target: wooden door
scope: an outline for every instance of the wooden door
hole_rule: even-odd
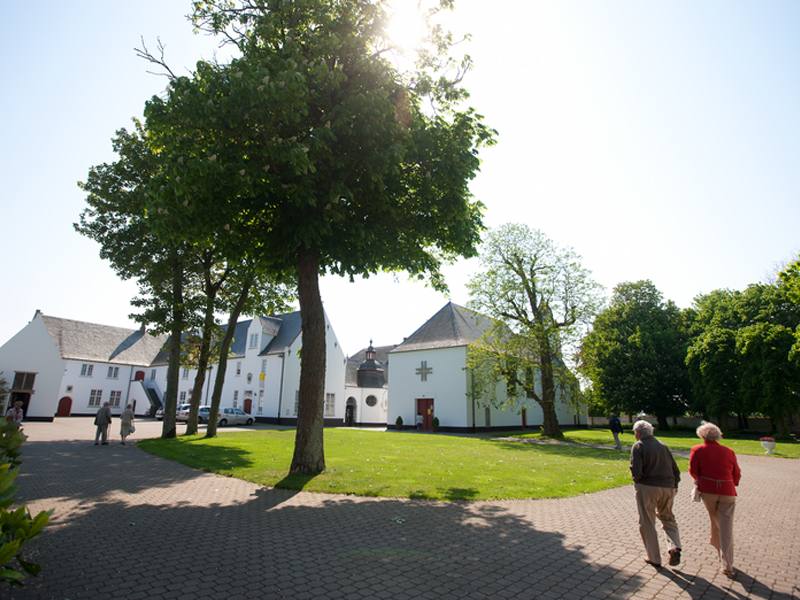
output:
[[[432,428],[431,422],[434,415],[433,410],[433,398],[416,398],[417,409],[415,416],[416,419],[416,414],[421,413],[423,417],[423,421],[422,430],[431,430]]]
[[[71,407],[72,401],[70,397],[65,396],[60,399],[57,412],[55,416],[59,417],[63,417],[70,416],[71,411]]]

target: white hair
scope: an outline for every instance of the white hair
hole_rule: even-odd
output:
[[[703,421],[701,425],[697,428],[696,432],[699,438],[703,439],[705,441],[719,441],[722,437],[722,433],[719,427],[712,423]]]
[[[633,428],[634,433],[638,432],[644,436],[652,436],[654,432],[653,426],[648,421],[640,420],[634,423]]]

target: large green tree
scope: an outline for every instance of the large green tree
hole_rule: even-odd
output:
[[[112,143],[119,160],[90,168],[86,181],[78,184],[86,194],[87,207],[74,225],[76,231],[100,244],[100,256],[107,260],[120,278],[136,280],[141,295],[131,302],[143,311],[131,317],[153,325],[151,332],[169,332],[171,337],[162,437],[174,437],[176,433],[175,411],[176,407],[180,360],[180,340],[188,316],[194,313],[188,305],[192,301],[184,295],[187,272],[191,272],[194,261],[190,245],[184,242],[165,243],[157,238],[146,218],[148,187],[163,165],[148,143],[146,130],[138,121],[134,121],[134,131],[119,130]]]
[[[325,359],[325,322],[317,278],[325,272],[353,277],[388,270],[404,270],[444,289],[440,268],[444,260],[474,255],[482,227],[480,203],[471,198],[468,185],[479,169],[478,146],[492,142],[493,133],[472,110],[456,108],[467,95],[458,83],[467,64],[455,65],[447,56],[452,39],[438,27],[431,28],[427,47],[417,55],[416,69],[401,71],[385,29],[389,18],[385,3],[362,0],[247,0],[239,2],[196,1],[194,18],[198,28],[222,35],[238,46],[239,55],[227,64],[200,62],[194,75],[173,80],[167,98],[152,98],[146,109],[147,122],[171,156],[178,157],[160,177],[149,213],[155,218],[180,214],[181,226],[168,225],[172,235],[195,240],[226,230],[240,243],[257,243],[274,276],[296,281],[302,317],[303,355],[296,440],[291,472],[324,471],[323,414]],[[239,232],[244,223],[260,232],[247,240]],[[454,66],[452,77],[440,68]],[[426,99],[432,108],[422,110]]]
[[[689,384],[685,361],[688,338],[684,316],[672,301],[665,302],[661,293],[649,280],[619,284],[614,289],[609,307],[596,316],[592,329],[581,344],[585,373],[592,381],[594,390],[605,402],[608,409],[630,414],[641,411],[656,415],[660,427],[668,430],[667,416],[682,415],[687,407]]]
[[[740,321],[736,306],[737,292],[726,290],[716,290],[708,294],[696,297],[693,308],[687,313],[690,318],[690,340],[686,360],[692,390],[690,408],[697,413],[712,415],[724,423],[728,413],[738,414],[740,428],[745,427],[745,413],[740,394],[741,368],[736,336]]]
[[[575,397],[576,379],[563,360],[565,350],[574,349],[582,332],[602,305],[601,286],[592,280],[589,271],[580,266],[580,257],[571,249],[560,248],[541,232],[519,224],[506,224],[488,233],[481,252],[479,272],[468,283],[470,298],[469,307],[494,319],[481,338],[469,348],[468,366],[473,378],[473,390],[483,402],[521,410],[531,398],[541,407],[543,415],[543,434],[553,437],[561,436],[555,408],[559,389],[564,396]],[[497,387],[500,381],[505,382],[505,394],[497,395]]]
[[[742,291],[718,290],[696,298],[691,327],[692,337],[686,360],[692,381],[694,409],[724,419],[729,411],[738,414],[740,427],[746,427],[747,415],[760,414],[770,418],[774,427],[781,430],[800,406],[800,365],[794,352],[795,334],[800,323],[800,305],[793,300],[791,286],[786,286],[786,276],[777,285],[755,284]]]

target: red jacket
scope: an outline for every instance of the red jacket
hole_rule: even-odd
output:
[[[737,495],[735,487],[739,484],[741,473],[734,451],[727,447],[721,445],[715,441],[707,441],[702,444],[692,447],[690,457],[690,473],[697,483],[700,492],[703,493],[733,496]]]

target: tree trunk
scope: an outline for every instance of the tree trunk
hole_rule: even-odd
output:
[[[555,409],[556,391],[553,371],[552,360],[550,352],[549,343],[543,343],[543,350],[540,362],[542,391],[542,397],[539,403],[541,407],[543,415],[542,434],[547,437],[558,438],[562,438],[563,435],[560,429]]]
[[[657,421],[658,427],[660,431],[670,431],[670,427],[666,416],[657,414]]]
[[[201,344],[198,360],[198,369],[194,382],[190,398],[190,412],[186,432],[187,436],[198,432],[198,413],[203,389],[205,382],[210,353],[211,340],[214,323],[213,307],[214,298],[208,297],[202,333]]]
[[[218,369],[216,375],[211,405],[209,413],[209,420],[206,432],[206,438],[210,438],[215,437],[217,430],[217,417],[220,406],[222,392],[224,384],[229,350],[239,316],[246,301],[252,286],[252,279],[248,279],[242,288],[240,295],[234,308],[230,314],[226,332],[221,343]]]
[[[294,452],[289,473],[321,473],[325,468],[323,437],[324,413],[324,392],[326,348],[324,313],[318,284],[319,262],[308,249],[301,248],[299,258],[298,281],[298,294],[301,313],[302,347],[298,418]]]
[[[167,380],[167,387],[165,395],[162,431],[161,438],[175,438],[177,434],[176,427],[176,415],[179,379],[181,344],[184,312],[183,303],[183,265],[180,257],[176,251],[174,258],[172,286],[172,323],[170,335]]]

